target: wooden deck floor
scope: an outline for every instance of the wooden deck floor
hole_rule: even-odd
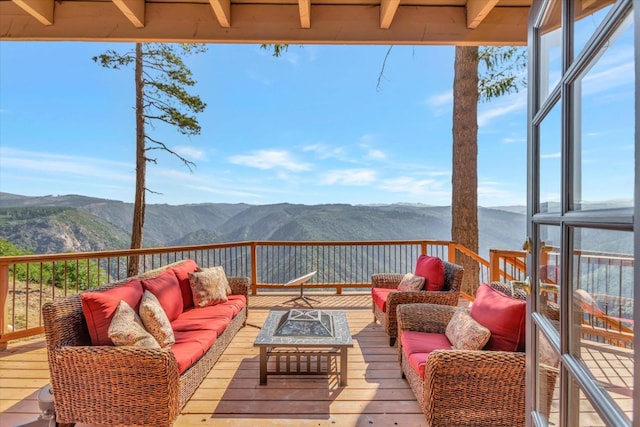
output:
[[[304,307],[295,302],[283,304],[293,295],[287,294],[250,296],[249,325],[239,332],[177,419],[176,427],[185,426],[232,425],[237,427],[250,426],[423,426],[427,424],[406,381],[402,379],[397,358],[396,347],[388,347],[388,338],[380,325],[372,322],[370,293],[313,296],[321,301],[315,308],[345,310],[355,345],[349,352],[348,386],[339,387],[337,377],[269,377],[268,386],[259,386],[259,353],[253,342],[270,309],[281,307]],[[35,420],[38,416],[37,392],[49,382],[44,339],[40,338],[10,343],[8,349],[0,352],[0,426],[13,426]]]

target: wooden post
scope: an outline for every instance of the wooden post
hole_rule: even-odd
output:
[[[490,257],[489,274],[491,282],[496,281],[500,281],[500,271],[499,264],[500,258],[496,250],[492,249],[490,251]]]
[[[2,264],[0,267],[0,350],[5,350],[7,347],[7,342],[2,340],[3,336],[8,332],[8,315],[7,308],[9,284],[9,266],[6,264]]]
[[[252,295],[256,295],[257,291],[257,246],[255,242],[251,242],[250,250],[251,252],[251,283]]]
[[[456,261],[456,251],[457,243],[453,242],[449,242],[447,246],[448,248],[448,262],[453,263],[457,262]]]

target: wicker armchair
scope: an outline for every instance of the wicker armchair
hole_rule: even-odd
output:
[[[389,294],[386,304],[386,311],[384,311],[374,303],[372,302],[373,318],[381,323],[389,337],[389,345],[394,346],[397,335],[397,330],[396,307],[401,304],[416,303],[427,303],[454,306],[458,305],[464,270],[461,266],[444,261],[445,281],[443,291],[400,291]],[[402,274],[385,273],[381,274],[375,274],[371,276],[372,288],[386,288],[397,289],[404,275]]]
[[[525,391],[526,357],[524,352],[487,351],[483,350],[435,350],[428,355],[423,378],[416,372],[407,359],[402,346],[402,333],[409,330],[418,332],[445,333],[446,327],[457,307],[428,304],[409,304],[398,307],[398,352],[403,378],[406,378],[421,408],[430,427],[458,427],[467,426],[504,427],[525,426]],[[543,415],[548,416],[553,392],[558,372],[557,368],[541,365],[544,378],[539,378],[540,387],[545,387],[542,398],[547,400],[542,404]]]

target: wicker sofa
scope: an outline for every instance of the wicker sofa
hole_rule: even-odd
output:
[[[83,308],[80,294],[58,298],[42,306],[52,390],[54,394],[56,418],[59,425],[72,425],[76,423],[137,426],[171,426],[186,403],[209,372],[240,328],[246,325],[249,279],[244,277],[227,277],[231,291],[228,302],[203,308],[187,307],[171,325],[175,332],[176,343],[169,348],[149,348],[129,346],[93,345]],[[184,281],[177,272],[191,270],[190,259],[155,269],[136,277],[142,282],[159,277],[168,270]],[[112,283],[90,292],[106,292],[126,286],[131,278]],[[188,335],[195,328],[195,337]]]
[[[525,425],[526,356],[524,351],[497,351],[485,349],[473,350],[452,349],[452,345],[445,334],[447,327],[457,309],[469,312],[469,308],[462,308],[431,304],[408,304],[397,307],[398,331],[398,352],[403,378],[406,378],[425,416],[428,427],[461,427],[465,426],[494,427],[513,427]],[[548,416],[558,371],[555,366],[541,365],[541,374],[538,378],[539,403],[542,415]]]
[[[442,304],[452,306],[458,306],[464,271],[462,266],[444,261],[444,288],[440,291],[396,291],[403,278],[404,274],[388,273],[373,274],[371,278],[372,286],[372,308],[374,321],[378,321],[384,328],[389,337],[389,345],[394,346],[398,334],[397,329],[396,307],[401,304],[420,303]]]

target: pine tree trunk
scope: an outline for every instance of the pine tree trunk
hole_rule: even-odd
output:
[[[456,46],[455,51],[454,82],[453,89],[453,151],[452,174],[452,239],[472,251],[478,253],[477,174],[477,114],[478,92],[478,47]],[[471,295],[475,295],[479,280],[479,269],[477,263],[467,256],[459,254],[456,258],[456,263],[463,266],[465,270],[462,290]]]
[[[136,47],[135,78],[136,96],[136,184],[133,217],[131,237],[131,249],[138,249],[142,247],[144,221],[145,217],[145,198],[146,186],[145,181],[147,160],[145,150],[145,128],[143,94],[144,88],[142,54],[142,44],[137,42]],[[139,256],[132,256],[129,261],[128,275],[133,276],[138,273],[139,265]]]

